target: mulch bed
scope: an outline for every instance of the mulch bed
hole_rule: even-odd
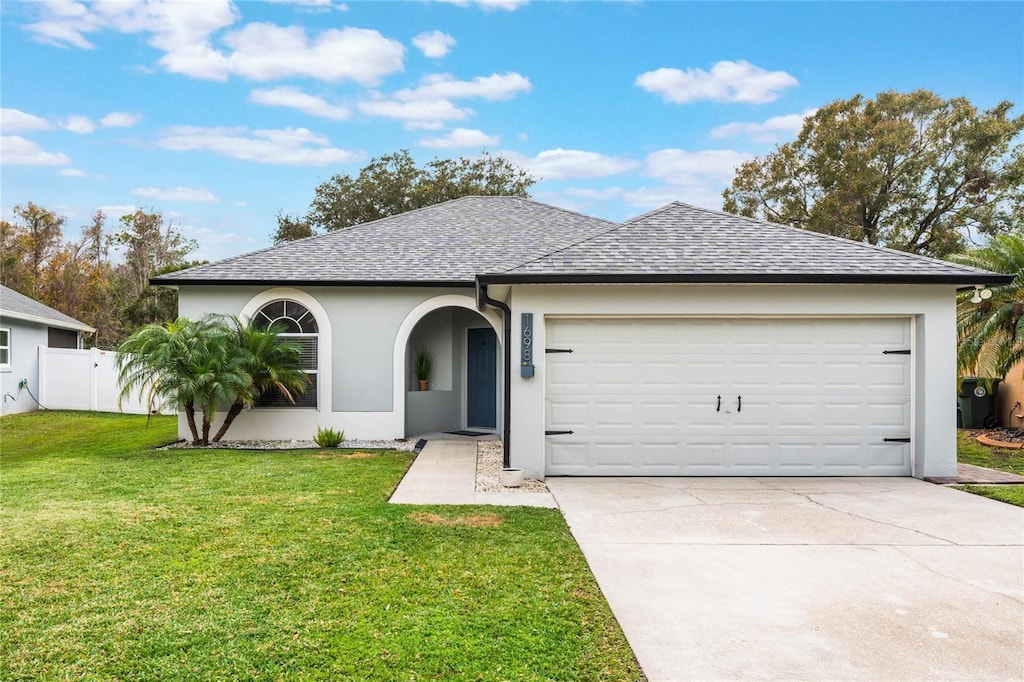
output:
[[[994,447],[1017,449],[1024,449],[1024,429],[1016,428],[1002,428],[985,430],[977,435],[976,439],[983,444]]]

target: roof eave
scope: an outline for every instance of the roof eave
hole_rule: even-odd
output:
[[[477,279],[481,285],[500,284],[663,284],[680,283],[703,284],[909,284],[1002,286],[1013,281],[1015,275],[965,273],[961,274],[835,273],[682,273],[665,274],[633,273],[616,274],[604,273],[495,273],[479,275]]]
[[[43,324],[47,326],[81,332],[89,334],[94,333],[96,329],[79,322],[71,322],[53,319],[40,316],[0,309],[0,318],[8,318],[35,323]]]
[[[382,287],[418,287],[473,288],[476,280],[315,280],[281,279],[238,279],[216,278],[174,278],[160,277],[150,279],[149,283],[154,286],[173,286],[177,287],[189,285],[246,286],[288,286],[317,287],[321,286]]]

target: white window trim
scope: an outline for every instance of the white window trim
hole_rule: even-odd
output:
[[[299,333],[283,333],[281,337],[317,337],[318,366],[316,370],[303,370],[307,373],[317,375],[316,406],[253,407],[261,413],[274,411],[291,412],[298,410],[321,411],[326,397],[330,397],[329,385],[325,390],[323,379],[331,376],[330,355],[325,356],[322,352],[322,347],[330,344],[330,332],[329,319],[323,306],[313,297],[301,290],[289,288],[276,288],[264,291],[250,299],[242,309],[240,319],[247,324],[251,323],[256,314],[266,305],[280,300],[294,302],[304,306],[316,322],[318,330],[317,334]]]
[[[7,339],[6,345],[0,344],[0,350],[7,350],[7,362],[0,362],[0,369],[10,369],[12,365],[11,361],[12,357],[11,340],[12,336],[10,328],[4,328],[0,327],[0,334],[6,333]]]

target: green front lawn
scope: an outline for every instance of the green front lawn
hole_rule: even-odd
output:
[[[958,462],[1024,475],[1024,449],[1011,449],[991,447],[978,442],[975,437],[977,432],[968,430],[959,430],[957,434],[958,442]],[[1024,506],[1024,485],[966,485],[957,487],[962,490],[1019,506]]]
[[[579,550],[557,510],[486,507],[422,507],[391,505],[385,502],[412,460],[408,452],[165,450],[149,449],[174,439],[174,418],[155,418],[147,430],[144,417],[79,413],[37,413],[0,419],[0,529],[0,666],[6,678],[297,678],[381,680],[639,680],[643,677]]]

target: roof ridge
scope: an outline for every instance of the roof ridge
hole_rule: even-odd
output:
[[[574,243],[549,252],[537,257],[509,267],[504,272],[508,272],[574,247],[578,246],[596,238],[604,236],[629,225],[643,218],[646,218],[667,210],[677,204],[685,206],[682,202],[674,201],[666,205],[650,211],[641,215],[623,222],[613,224],[611,228],[602,232],[596,233],[580,240]]]
[[[979,273],[988,272],[971,266],[966,266],[939,258],[912,253],[888,247],[862,242],[847,238],[771,221],[758,219],[731,213],[721,210],[710,209],[685,203],[680,201],[675,201],[662,209],[675,205],[706,213],[739,219],[761,226],[768,226],[815,237],[847,244],[852,244],[889,254],[927,262],[936,262],[956,267],[968,271]]]
[[[609,229],[591,235],[572,243],[510,266],[503,271],[508,272],[518,268],[548,257],[560,252],[574,247],[596,238],[610,233],[618,229],[624,225],[620,223],[614,223],[605,219],[595,218],[570,211],[566,212],[605,222],[612,223]]]
[[[700,208],[695,206],[687,204],[678,200],[674,200],[664,205],[624,221],[620,223],[620,226],[628,225],[658,214],[677,206],[692,208]]]

